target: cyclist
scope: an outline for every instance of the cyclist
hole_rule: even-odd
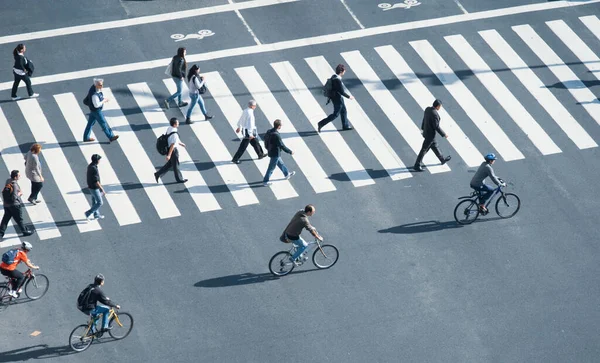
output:
[[[473,177],[470,183],[470,187],[481,193],[479,209],[484,213],[488,212],[485,204],[495,189],[484,183],[484,180],[489,177],[497,186],[506,186],[506,184],[500,181],[495,174],[492,166],[497,158],[494,153],[490,153],[485,156],[485,161],[480,166]]]
[[[295,254],[290,259],[298,266],[297,258],[305,251],[309,244],[300,236],[303,229],[307,230],[316,238],[322,241],[323,239],[309,222],[308,217],[314,215],[316,210],[313,205],[309,204],[304,209],[297,212],[293,217],[285,229],[282,237],[292,242],[297,247]]]
[[[91,289],[87,302],[88,309],[82,311],[86,314],[90,315],[94,318],[100,314],[103,314],[102,327],[102,333],[111,329],[108,326],[109,322],[108,319],[110,310],[108,306],[120,309],[120,306],[111,301],[103,292],[100,287],[104,285],[105,278],[102,274],[98,274],[95,278],[93,284],[88,285],[88,288]]]
[[[8,294],[16,299],[22,290],[21,286],[24,280],[24,276],[23,273],[16,269],[20,262],[24,262],[29,268],[37,270],[39,267],[31,263],[26,254],[33,248],[30,242],[23,241],[20,249],[17,249],[6,252],[8,254],[14,254],[13,262],[9,264],[3,261],[0,265],[0,273],[3,275],[14,279],[12,287],[9,286],[9,290]]]

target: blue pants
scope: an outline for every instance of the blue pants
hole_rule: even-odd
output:
[[[99,215],[99,210],[103,203],[102,197],[102,193],[100,189],[90,189],[92,205],[91,209],[85,212],[86,217],[89,217],[92,213],[97,219]]]
[[[291,256],[292,261],[294,261],[307,249],[308,245],[308,243],[301,237],[300,236],[298,240],[290,240],[296,247],[296,251],[292,257]]]
[[[100,314],[103,314],[102,323],[102,328],[106,329],[108,326],[109,322],[108,317],[109,319],[109,314],[108,314],[110,310],[109,308],[105,306],[97,305],[95,309],[90,312],[92,313],[90,313],[94,318]]]
[[[495,189],[495,188],[485,184],[480,185],[482,186],[476,187],[471,186],[474,190],[479,191],[481,196],[480,201],[481,204],[485,204],[487,201],[491,196]]]
[[[192,111],[197,102],[201,110],[202,114],[206,116],[207,114],[203,100],[199,93],[195,93],[197,94],[190,94],[190,96],[191,100],[187,111],[186,118],[190,118],[192,113]]]
[[[108,125],[102,111],[100,109],[95,111],[90,111],[88,122],[84,132],[83,139],[84,141],[89,140],[91,134],[91,130],[96,121],[99,123],[106,136],[110,139],[114,137],[114,135],[112,131]]]
[[[182,91],[182,87],[183,81],[181,78],[177,77],[173,77],[173,79],[175,83],[177,88],[176,92],[167,99],[167,103],[173,101],[176,97],[178,100],[178,105],[182,103],[182,95],[181,97]]]
[[[284,176],[288,176],[289,172],[287,168],[280,157],[271,157],[270,160],[266,173],[263,180],[263,183],[267,183],[269,180],[276,166],[283,172]]]

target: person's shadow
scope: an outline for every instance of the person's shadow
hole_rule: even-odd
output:
[[[278,280],[280,278],[269,273],[263,273],[259,274],[249,273],[241,273],[243,274],[230,275],[214,278],[203,280],[194,284],[195,287],[215,288],[244,285],[267,282],[268,281]],[[295,270],[290,273],[290,275],[312,271],[317,269],[312,269],[310,270]]]
[[[33,346],[6,351],[0,353],[0,362],[8,362],[25,361],[31,359],[46,359],[59,357],[72,354],[76,352],[71,349],[70,346],[65,346],[49,347],[46,343]]]
[[[464,225],[460,225],[454,220],[443,222],[432,220],[426,221],[411,223],[395,226],[390,228],[384,229],[377,231],[380,233],[407,234],[423,233],[432,232],[450,229],[467,227]],[[486,217],[482,218],[480,217],[474,222],[477,223],[497,220],[502,218],[497,217],[487,218]]]

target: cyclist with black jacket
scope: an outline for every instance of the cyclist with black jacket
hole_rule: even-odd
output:
[[[109,307],[113,307],[120,310],[120,306],[111,301],[110,298],[105,295],[101,288],[104,284],[105,277],[101,274],[98,274],[95,278],[93,283],[88,286],[91,290],[87,302],[87,309],[82,312],[89,314],[93,317],[103,314],[102,329],[102,333],[111,329],[108,326],[109,311],[110,311]]]

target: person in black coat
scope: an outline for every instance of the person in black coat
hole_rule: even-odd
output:
[[[21,81],[25,82],[27,88],[28,96],[34,98],[40,95],[34,92],[31,83],[30,77],[33,73],[33,65],[24,55],[26,48],[24,44],[18,44],[16,48],[13,51],[14,62],[13,69],[14,81],[11,92],[11,97],[13,101],[20,99],[20,97],[17,97],[17,90],[19,85]]]
[[[293,155],[293,151],[286,147],[281,138],[279,131],[282,124],[281,120],[278,119],[274,121],[273,128],[267,131],[265,138],[265,146],[267,149],[270,162],[263,180],[263,185],[266,186],[273,184],[269,180],[276,166],[282,171],[286,179],[290,179],[295,173],[295,171],[289,171],[283,162],[280,155],[282,150],[289,154]]]
[[[443,165],[451,159],[451,156],[444,157],[438,148],[435,138],[438,132],[442,137],[446,138],[449,136],[440,128],[440,117],[438,112],[442,106],[442,102],[437,99],[434,102],[432,107],[427,107],[424,112],[424,116],[421,127],[424,140],[422,147],[417,157],[414,167],[414,171],[423,171],[421,162],[426,153],[431,149],[435,154]]]
[[[178,104],[177,102],[178,107],[184,107],[188,105],[188,103],[182,101],[182,88],[183,84],[187,71],[187,65],[185,57],[186,53],[186,47],[179,47],[177,53],[172,59],[171,64],[171,75],[177,87],[176,92],[167,99],[162,102],[167,110],[168,108],[169,110],[170,102],[177,98]]]
[[[334,105],[333,113],[318,123],[318,132],[320,132],[323,127],[341,115],[342,126],[343,130],[352,130],[353,128],[349,123],[347,117],[347,111],[344,100],[344,97],[353,101],[354,97],[348,94],[345,87],[342,82],[342,77],[345,73],[345,67],[343,64],[339,64],[336,68],[336,74],[332,76],[332,96],[330,99]]]

